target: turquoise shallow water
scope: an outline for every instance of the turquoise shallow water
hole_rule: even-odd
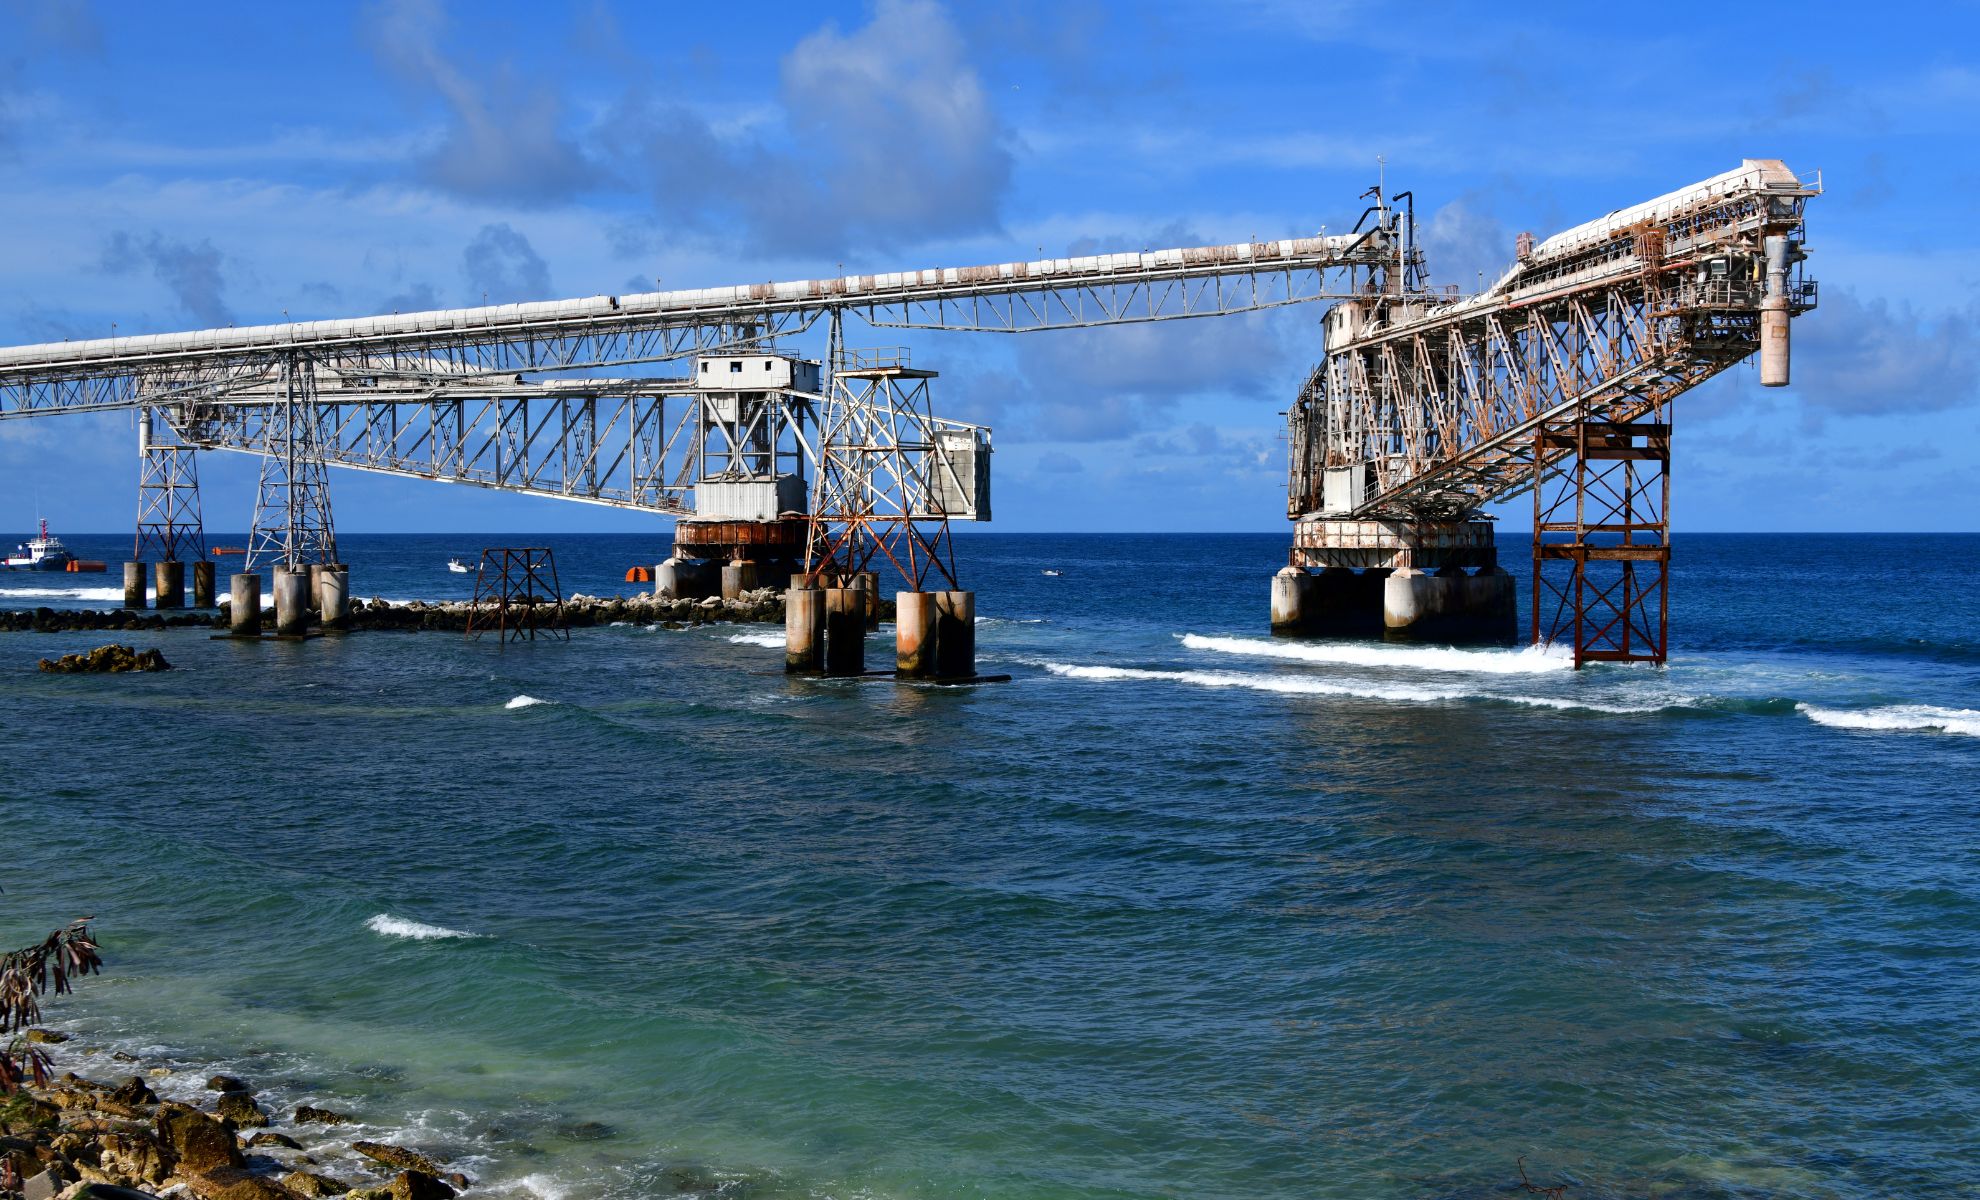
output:
[[[572,643],[498,649],[432,633],[242,646],[182,630],[147,635],[180,669],[119,680],[40,676],[32,659],[97,643],[101,634],[0,634],[0,720],[18,765],[0,784],[11,856],[0,923],[17,942],[77,913],[95,913],[111,970],[54,1010],[97,1042],[173,1057],[189,1070],[228,1064],[283,1096],[357,1110],[373,1133],[417,1140],[510,1196],[1458,1197],[1504,1195],[1518,1169],[1582,1196],[1849,1197],[1968,1194],[1980,1175],[1979,989],[1980,538],[1691,538],[1680,544],[1672,667],[1566,669],[1542,655],[1274,641],[1261,636],[1265,588],[1283,539],[990,537],[961,543],[981,614],[981,661],[1014,683],[957,690],[785,679],[761,628],[581,630]],[[359,595],[440,596],[465,586],[443,563],[480,539],[346,538]],[[655,556],[638,538],[553,538],[570,590],[617,592],[625,564]],[[105,602],[22,590],[111,587],[111,579],[0,578],[0,604]]]

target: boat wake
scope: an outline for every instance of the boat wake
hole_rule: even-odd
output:
[[[1572,669],[1572,654],[1564,648],[1530,646],[1514,650],[1465,650],[1448,647],[1277,641],[1185,633],[1179,636],[1185,649],[1305,662],[1365,667],[1399,667],[1419,670],[1497,674],[1543,674]]]
[[[1897,705],[1858,710],[1825,708],[1803,703],[1796,705],[1796,710],[1818,724],[1835,728],[1863,731],[1894,732],[1933,732],[1980,737],[1980,710],[1952,709],[1926,705]]]

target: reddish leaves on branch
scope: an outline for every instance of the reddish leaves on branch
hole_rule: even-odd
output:
[[[0,955],[0,1036],[15,1035],[40,1021],[40,997],[52,989],[57,995],[71,992],[76,978],[101,971],[101,961],[96,944],[89,933],[87,916],[51,933],[42,943]],[[12,1037],[0,1055],[0,1094],[14,1094],[28,1080],[38,1087],[47,1085],[51,1065],[44,1051],[32,1043],[22,1046],[20,1037]]]

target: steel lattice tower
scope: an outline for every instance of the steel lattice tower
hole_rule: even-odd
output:
[[[203,561],[206,555],[194,448],[179,444],[176,430],[152,408],[144,408],[139,415],[140,474],[138,515],[133,559],[137,561]]]
[[[338,562],[319,420],[314,364],[299,354],[282,359],[282,393],[272,406],[264,437],[262,463],[255,514],[244,566],[250,572],[266,560],[293,568],[314,562]]]

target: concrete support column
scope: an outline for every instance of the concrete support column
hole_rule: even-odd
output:
[[[236,573],[230,579],[230,620],[231,632],[239,636],[259,636],[262,627],[261,578],[258,573]]]
[[[128,609],[141,610],[147,608],[147,593],[146,564],[140,561],[133,561],[124,563],[124,607]]]
[[[757,564],[749,559],[726,563],[721,567],[720,584],[720,594],[725,601],[739,601],[744,593],[756,589]]]
[[[1279,570],[1272,579],[1270,617],[1272,630],[1277,633],[1297,633],[1306,626],[1312,615],[1308,610],[1314,593],[1314,579],[1305,569],[1289,565]]]
[[[863,591],[866,597],[865,626],[868,630],[878,629],[881,611],[878,572],[862,571],[855,576],[852,585]]]
[[[321,573],[320,580],[321,594],[320,607],[323,625],[333,628],[346,628],[349,620],[349,574],[347,568],[339,564]]]
[[[843,676],[863,674],[865,641],[865,595],[862,590],[851,588],[833,588],[825,590],[825,668],[827,674]]]
[[[938,674],[938,612],[935,593],[915,591],[901,591],[896,593],[896,673],[903,678],[929,678]]]
[[[1484,567],[1463,581],[1466,608],[1478,636],[1489,640],[1515,642],[1519,635],[1517,589],[1513,576],[1501,567]]]
[[[160,609],[178,609],[184,607],[185,591],[185,564],[175,560],[166,560],[154,564],[156,606]]]
[[[974,594],[970,591],[953,590],[934,593],[937,615],[935,637],[937,677],[948,679],[970,678],[976,675]]]
[[[1383,583],[1383,625],[1389,630],[1406,630],[1439,611],[1437,578],[1421,570],[1406,567],[1394,570]]]
[[[274,570],[273,586],[276,615],[276,634],[286,636],[302,635],[307,630],[310,601],[310,573],[306,568],[278,566]]]
[[[785,668],[788,673],[817,673],[825,668],[826,629],[825,592],[819,589],[793,586],[785,593],[786,653]]]
[[[307,578],[307,596],[306,603],[308,607],[320,611],[322,606],[321,593],[321,581],[327,564],[311,563],[306,566]]]
[[[216,564],[209,560],[201,560],[192,563],[192,604],[195,608],[210,609],[215,607]]]
[[[653,572],[653,594],[666,599],[674,599],[681,598],[679,583],[678,560],[671,557],[655,565]]]

